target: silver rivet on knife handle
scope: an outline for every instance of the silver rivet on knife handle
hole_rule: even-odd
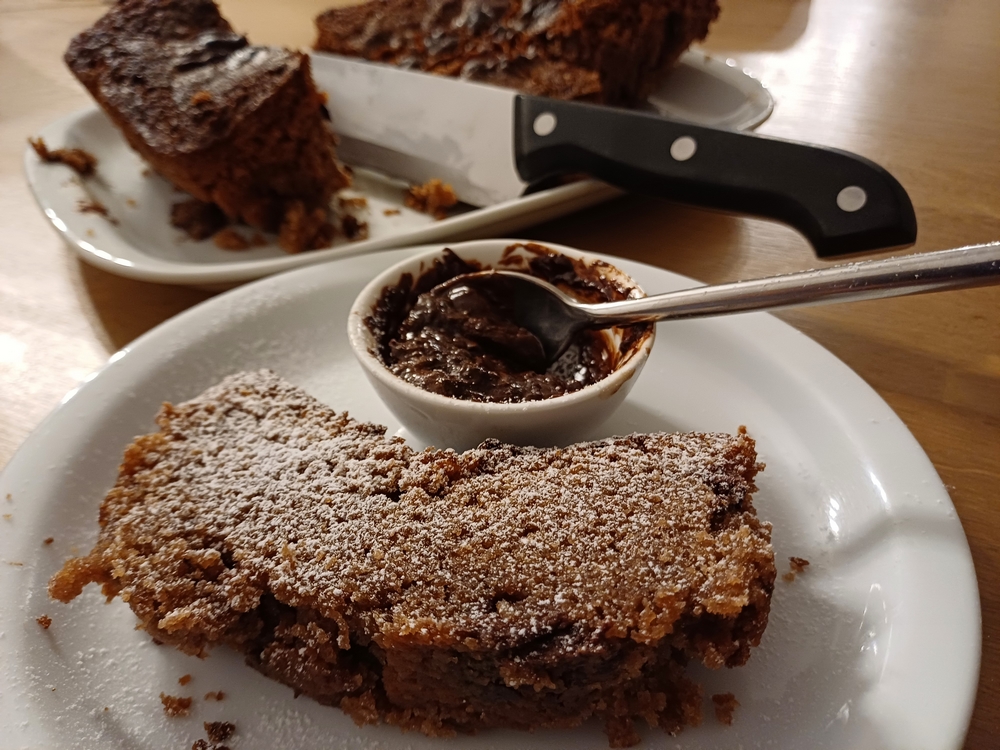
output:
[[[674,140],[670,148],[670,154],[673,159],[681,162],[689,160],[695,153],[697,149],[697,143],[694,138],[687,136],[681,136]]]
[[[861,209],[867,201],[867,195],[863,188],[855,185],[851,185],[842,189],[838,194],[836,200],[838,207],[846,212],[853,212]]]
[[[539,115],[533,122],[533,129],[536,135],[543,137],[551,134],[555,129],[557,124],[557,120],[554,114],[547,112]]]

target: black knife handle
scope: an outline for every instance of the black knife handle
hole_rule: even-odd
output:
[[[669,120],[657,115],[519,94],[515,100],[515,160],[520,177],[530,184],[558,174],[585,173],[621,188],[706,207],[759,215],[784,221],[805,234],[821,258],[914,243],[917,230],[913,208],[907,193],[893,176],[874,162],[849,152]]]

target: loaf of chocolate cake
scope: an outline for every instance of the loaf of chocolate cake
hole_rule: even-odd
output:
[[[298,214],[327,209],[332,194],[350,182],[336,162],[323,96],[315,88],[307,55],[277,48],[250,45],[245,37],[233,31],[211,0],[119,0],[96,24],[73,39],[65,55],[66,62],[134,148],[160,175],[201,201],[216,204],[229,217],[262,230],[278,231],[291,209]]]
[[[438,449],[415,451],[380,427],[355,422],[267,371],[234,375],[190,402],[161,409],[158,432],[139,437],[126,451],[116,484],[101,505],[99,538],[88,556],[69,560],[49,584],[52,597],[68,602],[92,581],[128,602],[150,636],[196,655],[219,643],[239,649],[253,667],[322,703],[341,707],[360,724],[384,721],[437,736],[494,727],[570,727],[594,715],[604,721],[612,746],[636,743],[636,718],[671,732],[701,720],[701,690],[684,673],[692,658],[714,668],[744,664],[766,627],[775,572],[769,525],[759,521],[750,500],[758,465],[753,442],[746,434],[637,434],[555,449],[522,448],[491,441],[463,454]]]
[[[565,99],[580,99],[625,106],[637,103],[652,91],[664,73],[693,42],[704,38],[719,9],[717,0],[369,0],[363,4],[331,9],[317,17],[317,50],[358,57],[515,88],[526,93]]]

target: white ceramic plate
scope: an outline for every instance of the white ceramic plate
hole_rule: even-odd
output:
[[[83,181],[64,166],[43,164],[29,147],[24,154],[27,179],[42,210],[71,247],[85,260],[109,272],[139,280],[200,286],[231,285],[307,264],[404,245],[487,236],[503,236],[620,195],[620,191],[595,181],[584,181],[554,188],[482,209],[469,209],[439,221],[403,206],[406,184],[365,170],[357,170],[355,188],[346,194],[366,197],[370,206],[358,216],[369,223],[369,239],[352,243],[339,236],[332,248],[291,255],[282,252],[272,240],[269,245],[236,252],[219,249],[210,240],[193,241],[169,224],[170,207],[185,197],[148,169],[139,156],[130,149],[110,121],[95,107],[61,118],[39,132],[50,148],[79,147],[93,153],[99,161],[97,176]],[[755,127],[769,115],[774,104],[765,87],[747,72],[698,52],[688,52],[649,101],[649,107],[669,116],[707,125],[743,129]],[[105,205],[113,222],[95,213],[80,213],[79,204],[94,201]],[[387,208],[400,213],[387,216]]]
[[[718,725],[708,707],[704,724],[672,738],[657,730],[645,732],[645,747],[816,750],[949,750],[960,747],[973,704],[980,652],[980,614],[976,582],[967,543],[947,493],[921,448],[887,405],[847,367],[809,339],[767,314],[663,324],[645,371],[616,416],[590,438],[639,430],[728,430],[746,424],[767,464],[754,504],[771,524],[780,571],[792,554],[813,563],[792,584],[778,579],[764,642],[743,668],[713,672],[691,669],[709,694],[732,691],[740,702],[732,728]],[[4,748],[116,748],[177,750],[203,736],[202,721],[225,720],[237,724],[237,750],[273,748],[607,748],[599,726],[528,734],[497,730],[458,740],[432,740],[385,726],[358,728],[338,710],[321,706],[257,674],[226,648],[200,660],[151,643],[123,602],[106,603],[94,586],[68,606],[47,599],[45,583],[69,555],[88,550],[96,537],[97,507],[114,479],[123,448],[134,435],[154,429],[152,418],[162,401],[191,398],[229,372],[268,366],[323,400],[360,418],[399,427],[375,395],[350,352],[344,325],[354,296],[375,273],[412,251],[400,250],[321,265],[262,280],[199,305],[143,336],[63,402],[25,443],[0,479],[0,574],[0,720]],[[653,293],[689,286],[684,278],[635,262],[613,261]],[[160,692],[197,697],[191,718],[167,719],[158,699]],[[225,690],[225,702],[205,702],[204,693]],[[35,622],[43,613],[53,619],[47,631]],[[195,678],[186,688],[177,683],[185,673]]]

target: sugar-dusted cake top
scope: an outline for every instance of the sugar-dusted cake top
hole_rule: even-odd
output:
[[[558,449],[521,448],[490,442],[462,454],[431,449],[417,453],[379,428],[338,414],[270,372],[235,374],[192,401],[161,411],[159,432],[139,439],[127,452],[118,482],[102,508],[103,530],[90,562],[117,571],[116,586],[134,607],[155,606],[159,627],[214,642],[266,593],[293,607],[307,607],[340,623],[341,638],[425,639],[443,646],[460,641],[473,648],[515,648],[548,636],[555,651],[587,648],[609,637],[655,643],[685,616],[737,617],[774,580],[769,528],[757,520],[749,500],[757,467],[753,441],[744,434],[649,434],[615,438]],[[742,664],[759,632],[726,653],[708,657]],[[179,580],[179,565],[204,570],[197,583]],[[763,630],[767,602],[762,618],[750,618],[746,625]]]

